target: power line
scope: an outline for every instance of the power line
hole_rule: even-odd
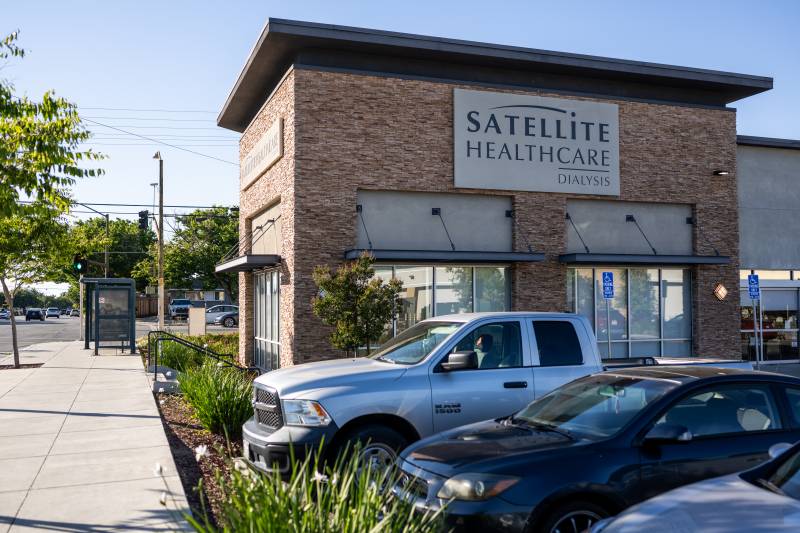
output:
[[[180,122],[216,122],[211,119],[192,119],[174,118],[152,117],[135,117],[113,116],[82,116],[81,118],[101,119],[102,120],[106,119],[119,120],[130,120],[153,121]]]
[[[89,206],[100,206],[123,207],[151,207],[151,204],[139,204],[117,203],[82,202],[73,201],[73,203]],[[229,206],[213,205],[209,206],[193,205],[164,205],[165,208],[201,209],[224,208],[235,210],[240,209],[236,206]],[[30,204],[34,202],[27,200],[19,200],[18,203],[23,204]]]
[[[159,129],[182,130],[211,130],[220,132],[222,128],[216,127],[197,127],[191,126],[187,127],[175,126],[156,126],[134,125],[124,125],[116,125],[121,127],[141,129]],[[83,118],[81,119],[106,127],[114,129],[120,129],[117,127],[111,126],[97,122],[87,118]]]
[[[186,148],[174,145],[138,134],[126,131],[117,127],[111,126],[89,119],[84,119],[87,121],[95,124],[113,129],[123,133],[127,133],[130,135],[154,142],[203,157],[226,163],[234,166],[238,166],[238,164],[233,162]]]
[[[145,112],[153,112],[176,113],[197,113],[218,114],[214,111],[204,110],[185,110],[163,109],[130,108],[100,107],[89,107],[79,106],[80,109],[91,110],[114,111],[122,111]]]
[[[93,142],[85,142],[82,144],[90,144],[96,146],[153,146],[167,144],[162,141],[153,141],[155,142],[125,143],[115,143]],[[239,144],[180,144],[171,146],[175,148],[187,147],[235,147]]]

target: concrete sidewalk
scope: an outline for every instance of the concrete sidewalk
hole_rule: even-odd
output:
[[[180,516],[188,507],[149,383],[138,355],[92,355],[78,342],[55,342],[34,345],[23,351],[23,363],[44,362],[44,366],[36,369],[0,370],[0,533],[30,531],[162,531],[188,528]],[[163,467],[163,478],[153,474],[156,463]],[[166,492],[166,506],[159,502]]]

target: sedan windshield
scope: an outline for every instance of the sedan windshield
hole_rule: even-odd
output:
[[[513,421],[559,429],[578,436],[593,439],[610,437],[618,432],[646,406],[659,398],[678,385],[675,381],[643,378],[631,375],[605,373],[585,377],[563,386],[536,400],[514,417]]]
[[[456,322],[423,322],[415,325],[401,333],[386,343],[379,351],[371,356],[378,360],[400,364],[416,364],[425,358],[463,324]]]

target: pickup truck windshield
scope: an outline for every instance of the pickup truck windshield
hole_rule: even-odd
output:
[[[618,432],[646,406],[661,397],[676,386],[675,382],[656,379],[646,379],[637,377],[609,373],[588,376],[561,387],[536,400],[512,418],[515,422],[554,428],[585,438],[594,439],[610,437]]]
[[[404,331],[386,343],[379,351],[372,355],[373,359],[399,364],[415,364],[421,361],[463,324],[458,322],[424,322],[419,323]]]

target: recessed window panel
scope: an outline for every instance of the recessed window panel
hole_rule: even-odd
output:
[[[449,266],[447,267],[436,267],[435,272],[436,316],[451,314],[473,312],[473,267]]]
[[[433,315],[432,303],[433,281],[433,268],[426,266],[397,266],[395,270],[395,277],[403,283],[403,289],[400,296],[400,307],[398,311],[396,332],[400,332],[420,321],[429,318]]]
[[[662,280],[661,289],[662,293],[664,321],[663,328],[663,339],[688,339],[692,337],[691,320],[691,280],[690,271],[685,269],[663,269],[662,274]]]
[[[506,311],[510,309],[510,280],[507,267],[474,267],[475,285],[475,312],[482,312]]]
[[[625,269],[614,268],[595,269],[595,282],[597,325],[597,335],[598,341],[607,340],[610,320],[611,341],[628,339],[627,277]],[[612,272],[614,279],[614,297],[607,301],[603,296],[603,287],[602,276],[603,272]]]
[[[660,335],[659,287],[659,269],[630,269],[630,340],[658,339]]]

